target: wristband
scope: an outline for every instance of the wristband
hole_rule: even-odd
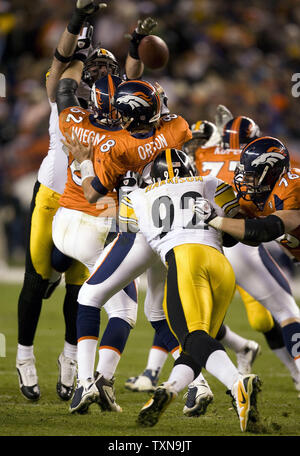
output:
[[[212,220],[208,222],[208,225],[212,227],[217,230],[222,230],[223,217],[218,216],[212,219]]]
[[[79,9],[76,8],[72,15],[72,16],[69,23],[67,27],[68,32],[75,35],[79,35],[80,32],[86,18],[87,14]]]
[[[56,49],[54,55],[54,57],[58,60],[63,63],[67,63],[71,61],[73,57],[72,55],[67,57],[66,57],[61,54],[60,53],[56,47]]]
[[[87,57],[88,56],[82,53],[78,52],[79,53],[75,53],[72,57],[72,61],[74,60],[78,60],[83,62],[84,64],[86,61]]]
[[[141,60],[140,59],[138,52],[138,48],[141,41],[146,35],[141,34],[137,33],[134,29],[134,31],[132,34],[132,39],[131,39],[129,47],[129,52],[128,50],[130,57],[131,57],[137,60]]]
[[[80,168],[81,176],[82,181],[89,177],[95,177],[94,169],[92,161],[88,159],[86,159],[80,164]]]

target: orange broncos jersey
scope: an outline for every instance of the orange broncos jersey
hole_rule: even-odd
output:
[[[67,133],[71,136],[74,131],[80,142],[87,146],[91,140],[94,146],[94,168],[97,176],[94,188],[107,197],[92,205],[86,201],[81,186],[81,180],[79,167],[73,156],[69,153],[68,175],[64,192],[60,199],[61,206],[85,212],[91,215],[100,215],[109,216],[111,211],[115,215],[117,204],[117,192],[112,192],[117,185],[120,177],[130,170],[141,174],[145,166],[153,160],[163,150],[167,148],[180,148],[184,143],[193,137],[187,123],[182,117],[175,115],[164,116],[158,128],[154,130],[152,136],[134,137],[125,130],[121,129],[112,129],[101,126],[94,122],[90,112],[80,107],[71,107],[62,111],[59,117],[60,127],[63,134]]]
[[[300,210],[300,169],[292,168],[289,172],[285,173],[275,185],[262,211],[260,211],[254,203],[250,201],[246,201],[240,197],[239,201],[241,209],[245,212],[248,217],[256,217],[267,216],[279,210]],[[281,245],[287,249],[296,259],[300,261],[300,225],[297,229],[290,233],[284,235],[280,241]]]
[[[78,210],[94,216],[102,215],[103,216],[116,216],[118,204],[116,191],[108,194],[99,202],[92,204],[87,201],[82,190],[81,182],[80,167],[70,152],[69,154],[68,161],[67,180],[64,191],[59,201],[61,206],[71,209]],[[68,133],[71,137],[74,131],[82,145],[88,145],[91,140],[95,147],[99,145],[105,148],[105,144],[110,144],[110,141],[116,142],[118,137],[124,135],[123,129],[112,130],[100,127],[91,123],[90,118],[90,112],[78,106],[65,109],[60,113],[59,120],[60,127],[62,134]]]
[[[198,170],[199,174],[203,176],[207,175],[211,175],[218,178],[231,185],[233,185],[233,181],[234,173],[236,167],[240,159],[241,149],[224,149],[220,146],[213,146],[215,147],[203,148],[198,148],[195,153],[195,163]]]
[[[180,149],[184,143],[188,141],[192,138],[192,134],[186,121],[180,116],[171,114],[163,117],[160,121],[159,127],[153,130],[150,134],[144,135],[139,134],[132,136],[126,131],[115,140],[106,141],[105,144],[99,145],[94,148],[94,165],[95,171],[99,180],[99,187],[94,187],[99,193],[112,190],[118,183],[119,178],[129,170],[141,174],[147,164],[153,161],[159,153],[168,148],[175,148]]]

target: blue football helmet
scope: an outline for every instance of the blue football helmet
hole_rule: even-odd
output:
[[[244,200],[251,201],[262,211],[265,203],[281,175],[289,170],[290,166],[290,162],[289,153],[285,145],[279,140],[269,136],[265,136],[254,140],[244,147],[241,153],[240,162],[235,171],[234,182],[239,198],[243,198]]]
[[[113,106],[116,108],[120,116],[122,127],[132,133],[137,132],[155,125],[160,117],[160,112],[161,108],[160,97],[156,89],[148,82],[140,80],[123,81],[118,87],[112,101]]]
[[[101,78],[96,81],[93,85],[91,91],[90,107],[93,113],[95,119],[100,122],[110,126],[119,123],[118,115],[116,109],[112,105],[111,100],[115,93],[119,84],[122,82],[121,78],[109,74]]]
[[[251,141],[259,137],[260,135],[260,130],[257,124],[251,119],[247,117],[243,116],[239,116],[230,120],[224,125],[222,137],[223,148],[238,149],[242,148]]]

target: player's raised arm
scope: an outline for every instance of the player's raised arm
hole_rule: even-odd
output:
[[[138,49],[139,45],[143,38],[152,33],[157,24],[157,23],[153,18],[149,17],[144,20],[139,20],[136,28],[132,34],[133,35],[126,35],[131,38],[130,43],[128,55],[125,64],[125,69],[126,75],[128,79],[136,79],[141,77],[144,70],[144,66],[143,62],[139,59]]]
[[[48,97],[52,102],[56,102],[56,96],[57,86],[64,71],[69,65],[73,58],[74,53],[76,49],[78,39],[85,20],[100,9],[106,7],[106,3],[95,4],[98,3],[91,0],[77,0],[76,5],[71,18],[59,41],[59,42],[55,51],[46,85]]]

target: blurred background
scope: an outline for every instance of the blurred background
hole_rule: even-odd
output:
[[[233,0],[229,2],[222,0],[108,0],[108,8],[100,13],[94,21],[94,41],[113,52],[123,65],[128,49],[128,42],[123,35],[133,31],[138,19],[151,16],[159,20],[155,33],[167,41],[170,51],[169,65],[163,70],[144,73],[144,78],[153,82],[158,81],[168,93],[170,111],[183,115],[191,124],[200,119],[214,120],[216,106],[221,103],[227,106],[234,115],[245,115],[254,119],[261,128],[262,133],[278,137],[287,144],[294,161],[300,168],[300,97],[292,97],[292,75],[298,72],[300,81],[300,0]],[[0,72],[6,76],[6,98],[0,98],[0,266],[23,265],[24,261],[26,222],[33,188],[38,168],[48,149],[48,130],[49,106],[45,89],[45,77],[60,35],[64,29],[76,0],[0,0]]]

